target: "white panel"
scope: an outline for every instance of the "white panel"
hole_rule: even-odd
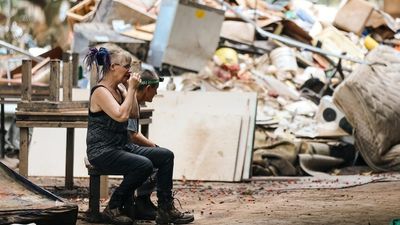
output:
[[[33,128],[32,139],[29,148],[29,155],[28,176],[58,176],[65,177],[66,140],[66,128]],[[87,170],[84,163],[84,157],[86,157],[86,129],[82,128],[75,128],[74,153],[74,177],[87,177]]]
[[[178,113],[159,113],[155,112],[153,122],[158,126],[154,126],[150,129],[152,139],[159,145],[167,148],[175,153],[175,160],[174,179],[181,179],[184,177],[189,180],[229,181],[233,181],[236,162],[238,144],[241,121],[241,117],[237,115],[218,115],[202,114],[198,113],[194,114]]]

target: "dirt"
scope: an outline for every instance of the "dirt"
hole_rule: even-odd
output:
[[[292,190],[272,190],[267,186],[271,184],[263,181],[254,181],[247,183],[183,182],[175,182],[176,196],[179,200],[183,209],[193,212],[195,216],[195,224],[209,225],[224,224],[253,224],[274,225],[293,224],[300,225],[321,224],[381,225],[390,224],[393,219],[400,218],[400,182],[385,182],[371,183],[355,187],[340,189],[314,189]],[[79,205],[79,216],[78,225],[96,225],[101,223],[88,223],[83,219],[88,206],[87,191],[88,179],[75,179],[75,187],[73,191],[62,189],[63,181],[59,179],[41,178],[31,178],[34,182],[59,195]],[[111,179],[111,186],[114,186],[121,180],[117,179]],[[139,224],[155,224],[148,221],[139,221]],[[107,203],[102,200],[102,208]]]

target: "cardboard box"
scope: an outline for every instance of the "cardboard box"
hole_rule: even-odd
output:
[[[348,0],[342,8],[340,8],[335,18],[334,23],[335,26],[343,30],[348,32],[352,32],[360,36],[363,31],[366,22],[372,12],[374,8],[371,4],[364,0]]]
[[[384,11],[394,17],[394,18],[399,17],[400,17],[400,0],[384,0],[384,2],[383,11]]]

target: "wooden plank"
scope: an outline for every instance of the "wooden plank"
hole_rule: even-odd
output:
[[[153,38],[153,34],[148,32],[140,31],[134,28],[130,28],[132,29],[122,32],[121,33],[121,34],[126,36],[138,39],[147,41],[151,41]]]
[[[100,198],[103,199],[107,199],[108,197],[108,190],[109,192],[108,183],[108,176],[104,175],[102,176],[100,176]]]
[[[152,119],[150,118],[147,119],[145,118],[141,119],[139,119],[139,123],[140,125],[145,124],[150,124],[152,121]]]
[[[22,63],[23,63],[22,67],[22,71],[23,77],[22,76],[21,96],[21,100],[24,101],[31,101],[31,97],[32,89],[31,87],[32,77],[31,71],[32,67],[32,61],[30,60],[23,60]]]
[[[28,155],[29,135],[29,128],[25,127],[21,127],[20,130],[20,150],[19,157],[20,161],[19,166],[19,172],[22,176],[27,177],[28,175]]]
[[[87,128],[87,122],[57,122],[39,121],[17,121],[16,124],[17,127],[37,127],[64,128]]]
[[[46,58],[42,61],[36,64],[31,70],[31,74],[34,76],[35,73],[40,69],[46,65],[46,64],[50,62],[50,58],[48,57]],[[21,73],[17,73],[11,78],[21,78],[22,76],[22,74]]]
[[[156,23],[152,23],[150,24],[142,25],[138,25],[134,27],[139,31],[141,31],[149,33],[154,33],[156,27]]]
[[[49,100],[51,101],[55,101],[55,102],[59,101],[59,97],[60,81],[60,60],[56,59],[52,59],[50,62],[51,69],[50,70],[50,80],[49,84],[50,88],[50,93]]]
[[[246,149],[248,129],[249,123],[249,117],[248,115],[244,115],[243,117],[242,115],[241,126],[241,130],[239,138],[239,142],[236,162],[236,165],[234,173],[234,181],[241,181],[242,177],[244,161],[244,156],[247,149]]]
[[[87,122],[87,116],[61,116],[63,117],[55,116],[19,116],[15,119],[27,122],[29,121],[32,122],[58,122],[62,123],[67,122]]]
[[[63,62],[63,101],[66,102],[70,102],[72,99],[72,73],[71,75],[72,66],[70,62]]]
[[[252,173],[251,166],[253,158],[253,152],[255,133],[256,116],[257,110],[257,96],[256,94],[255,98],[251,98],[249,102],[249,107],[248,107],[250,111],[249,113],[250,117],[248,135],[247,140],[247,144],[244,162],[242,175],[242,179],[248,179],[252,176],[251,171]]]
[[[57,111],[83,111],[87,110],[89,103],[88,101],[82,101],[60,102],[54,102],[38,101],[34,101],[36,102],[30,101],[32,102],[22,102],[17,105],[17,110],[20,111],[24,111],[28,112],[31,111],[36,112]]]
[[[21,84],[17,84],[19,85],[9,85],[11,86],[5,85],[0,85],[0,96],[5,97],[10,97],[21,98],[21,93],[22,95],[21,88]],[[31,98],[32,100],[39,99],[43,99],[49,95],[49,87],[47,86],[31,86]]]
[[[72,73],[73,87],[76,87],[78,82],[79,76],[78,72],[79,60],[79,54],[77,53],[72,53]]]

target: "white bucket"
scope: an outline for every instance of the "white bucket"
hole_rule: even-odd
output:
[[[284,71],[296,71],[298,68],[297,62],[296,60],[295,53],[292,48],[286,47],[280,47],[275,49],[270,53],[270,57],[274,66],[279,70]]]

